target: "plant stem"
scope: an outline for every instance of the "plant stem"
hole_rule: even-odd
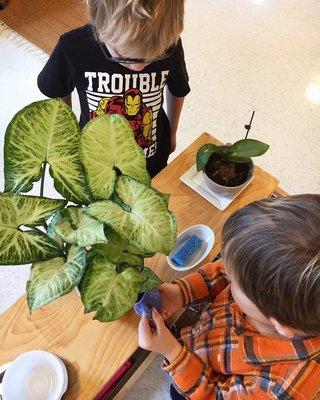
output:
[[[42,174],[41,178],[40,195],[40,197],[43,197],[44,191],[45,174],[46,170],[46,165],[47,165],[46,161],[44,161],[43,166]]]
[[[246,140],[248,137],[248,135],[251,128],[252,123],[255,113],[255,111],[253,111],[250,122],[248,125],[245,125],[245,129],[247,129],[247,132],[245,138]]]

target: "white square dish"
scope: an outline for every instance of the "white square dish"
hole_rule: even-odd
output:
[[[205,183],[202,171],[197,171],[196,164],[194,164],[191,168],[184,173],[180,178],[180,180],[195,191],[221,211],[225,210],[240,193],[251,183],[254,178],[254,176],[248,181],[246,185],[233,194],[227,196],[216,193],[210,189]]]

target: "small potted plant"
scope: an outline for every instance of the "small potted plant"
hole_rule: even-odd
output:
[[[262,155],[268,150],[269,145],[254,139],[243,139],[234,143],[220,146],[210,143],[203,145],[197,152],[196,162],[198,171],[203,171],[205,181],[208,187],[215,192],[222,195],[230,195],[244,187],[251,178],[253,173],[253,164],[251,157]]]

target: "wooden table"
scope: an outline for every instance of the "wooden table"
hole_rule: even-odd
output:
[[[132,311],[119,320],[109,323],[102,323],[91,320],[92,315],[83,315],[83,307],[79,297],[75,292],[37,311],[30,318],[24,295],[15,304],[0,317],[0,365],[6,363],[23,352],[34,349],[42,349],[55,353],[63,359],[67,366],[69,378],[69,387],[64,399],[91,400],[101,390],[103,386],[137,349],[137,330],[138,318]],[[153,180],[153,186],[163,192],[171,194],[169,206],[176,214],[180,231],[194,224],[207,224],[213,229],[216,235],[215,245],[205,261],[211,260],[219,253],[221,229],[227,217],[235,210],[255,200],[269,196],[275,191],[279,181],[255,166],[254,180],[226,210],[221,212],[195,192],[180,181],[180,176],[195,163],[195,153],[202,144],[209,142],[218,143],[215,139],[205,132]],[[183,275],[173,270],[167,265],[166,257],[162,255],[157,255],[146,262],[165,282]],[[145,368],[146,364],[139,369]]]

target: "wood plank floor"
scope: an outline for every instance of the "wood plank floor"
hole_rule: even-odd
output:
[[[10,0],[5,8],[0,11],[0,19],[12,29],[23,36],[46,52],[51,53],[60,35],[65,32],[86,23],[88,19],[85,2],[80,0]]]

